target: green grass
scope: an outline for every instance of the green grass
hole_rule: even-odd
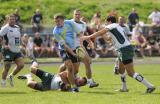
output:
[[[159,8],[160,2],[159,0],[115,0],[115,2],[112,1],[114,0],[0,0],[0,23],[1,23],[6,14],[14,12],[14,11],[16,8],[20,9],[20,13],[22,21],[22,23],[25,23],[30,24],[30,21],[33,14],[36,9],[39,8],[41,11],[44,17],[44,25],[53,25],[53,20],[52,18],[55,13],[59,13],[60,12],[64,14],[67,18],[72,18],[73,10],[77,8],[81,9],[83,11],[83,15],[90,19],[92,18],[93,14],[97,11],[101,11],[102,13],[102,18],[104,19],[110,10],[115,9],[116,9],[119,15],[123,15],[127,17],[129,13],[133,7],[136,8],[140,16],[140,20],[142,20],[145,22],[147,22],[148,15],[150,14],[155,7]]]
[[[127,84],[129,89],[129,93],[125,93],[115,92],[115,90],[120,88],[121,85],[119,76],[117,76],[113,75],[112,68],[113,70],[113,65],[101,64],[94,63],[93,65],[94,71],[93,69],[95,81],[99,82],[100,86],[96,88],[91,89],[86,86],[85,86],[81,88],[79,93],[62,92],[58,91],[53,91],[41,92],[33,90],[27,87],[25,81],[22,81],[15,78],[15,87],[13,88],[9,87],[5,88],[0,88],[0,104],[160,104],[160,99],[159,101],[160,95],[160,83],[159,81],[160,77],[159,64],[140,64],[136,65],[136,71],[144,75],[145,78],[154,84],[157,88],[154,93],[150,94],[144,94],[144,93],[146,89],[143,85],[131,78],[127,77]],[[59,64],[48,65],[42,64],[41,63],[40,67],[45,70],[51,72],[56,73],[58,68]],[[27,64],[25,67],[19,74],[23,74],[28,73],[29,69],[28,71],[29,66]],[[81,65],[80,71],[80,75],[85,75],[84,65]],[[35,77],[33,77],[37,80],[40,80]]]

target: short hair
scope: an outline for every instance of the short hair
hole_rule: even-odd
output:
[[[106,19],[107,23],[108,22],[116,23],[116,18],[113,16],[108,16]]]
[[[87,78],[85,77],[83,77],[84,81],[84,85],[88,84],[87,83]]]
[[[8,17],[10,18],[11,17],[15,17],[15,15],[13,14],[9,14]]]
[[[54,15],[54,19],[63,19],[64,21],[65,17],[65,16],[60,13],[58,13]]]
[[[81,12],[81,10],[80,9],[76,9],[75,8],[74,13],[77,12]]]

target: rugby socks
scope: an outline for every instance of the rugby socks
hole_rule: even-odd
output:
[[[89,85],[92,83],[93,83],[93,79],[91,78],[89,79],[87,79],[88,86]]]
[[[126,74],[124,73],[122,74],[121,75],[121,79],[122,85],[121,89],[123,90],[127,90],[126,79]]]
[[[1,84],[2,87],[5,87],[6,85],[6,80],[2,79]]]
[[[144,79],[144,77],[138,73],[134,73],[133,78],[135,78],[135,79],[143,84],[148,88],[153,88],[153,85],[151,83]]]

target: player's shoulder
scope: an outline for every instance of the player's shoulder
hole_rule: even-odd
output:
[[[58,27],[56,25],[53,29],[53,34],[57,33],[58,31]]]
[[[21,28],[17,25],[14,25],[15,28]]]
[[[110,29],[110,30],[119,26],[120,25],[116,23],[112,23],[112,24],[107,25],[104,27],[109,29]]]

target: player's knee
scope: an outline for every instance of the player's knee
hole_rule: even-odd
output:
[[[132,73],[128,73],[128,76],[133,77],[134,74]]]
[[[18,69],[21,70],[24,66],[24,64],[19,64],[21,65],[17,65]]]

